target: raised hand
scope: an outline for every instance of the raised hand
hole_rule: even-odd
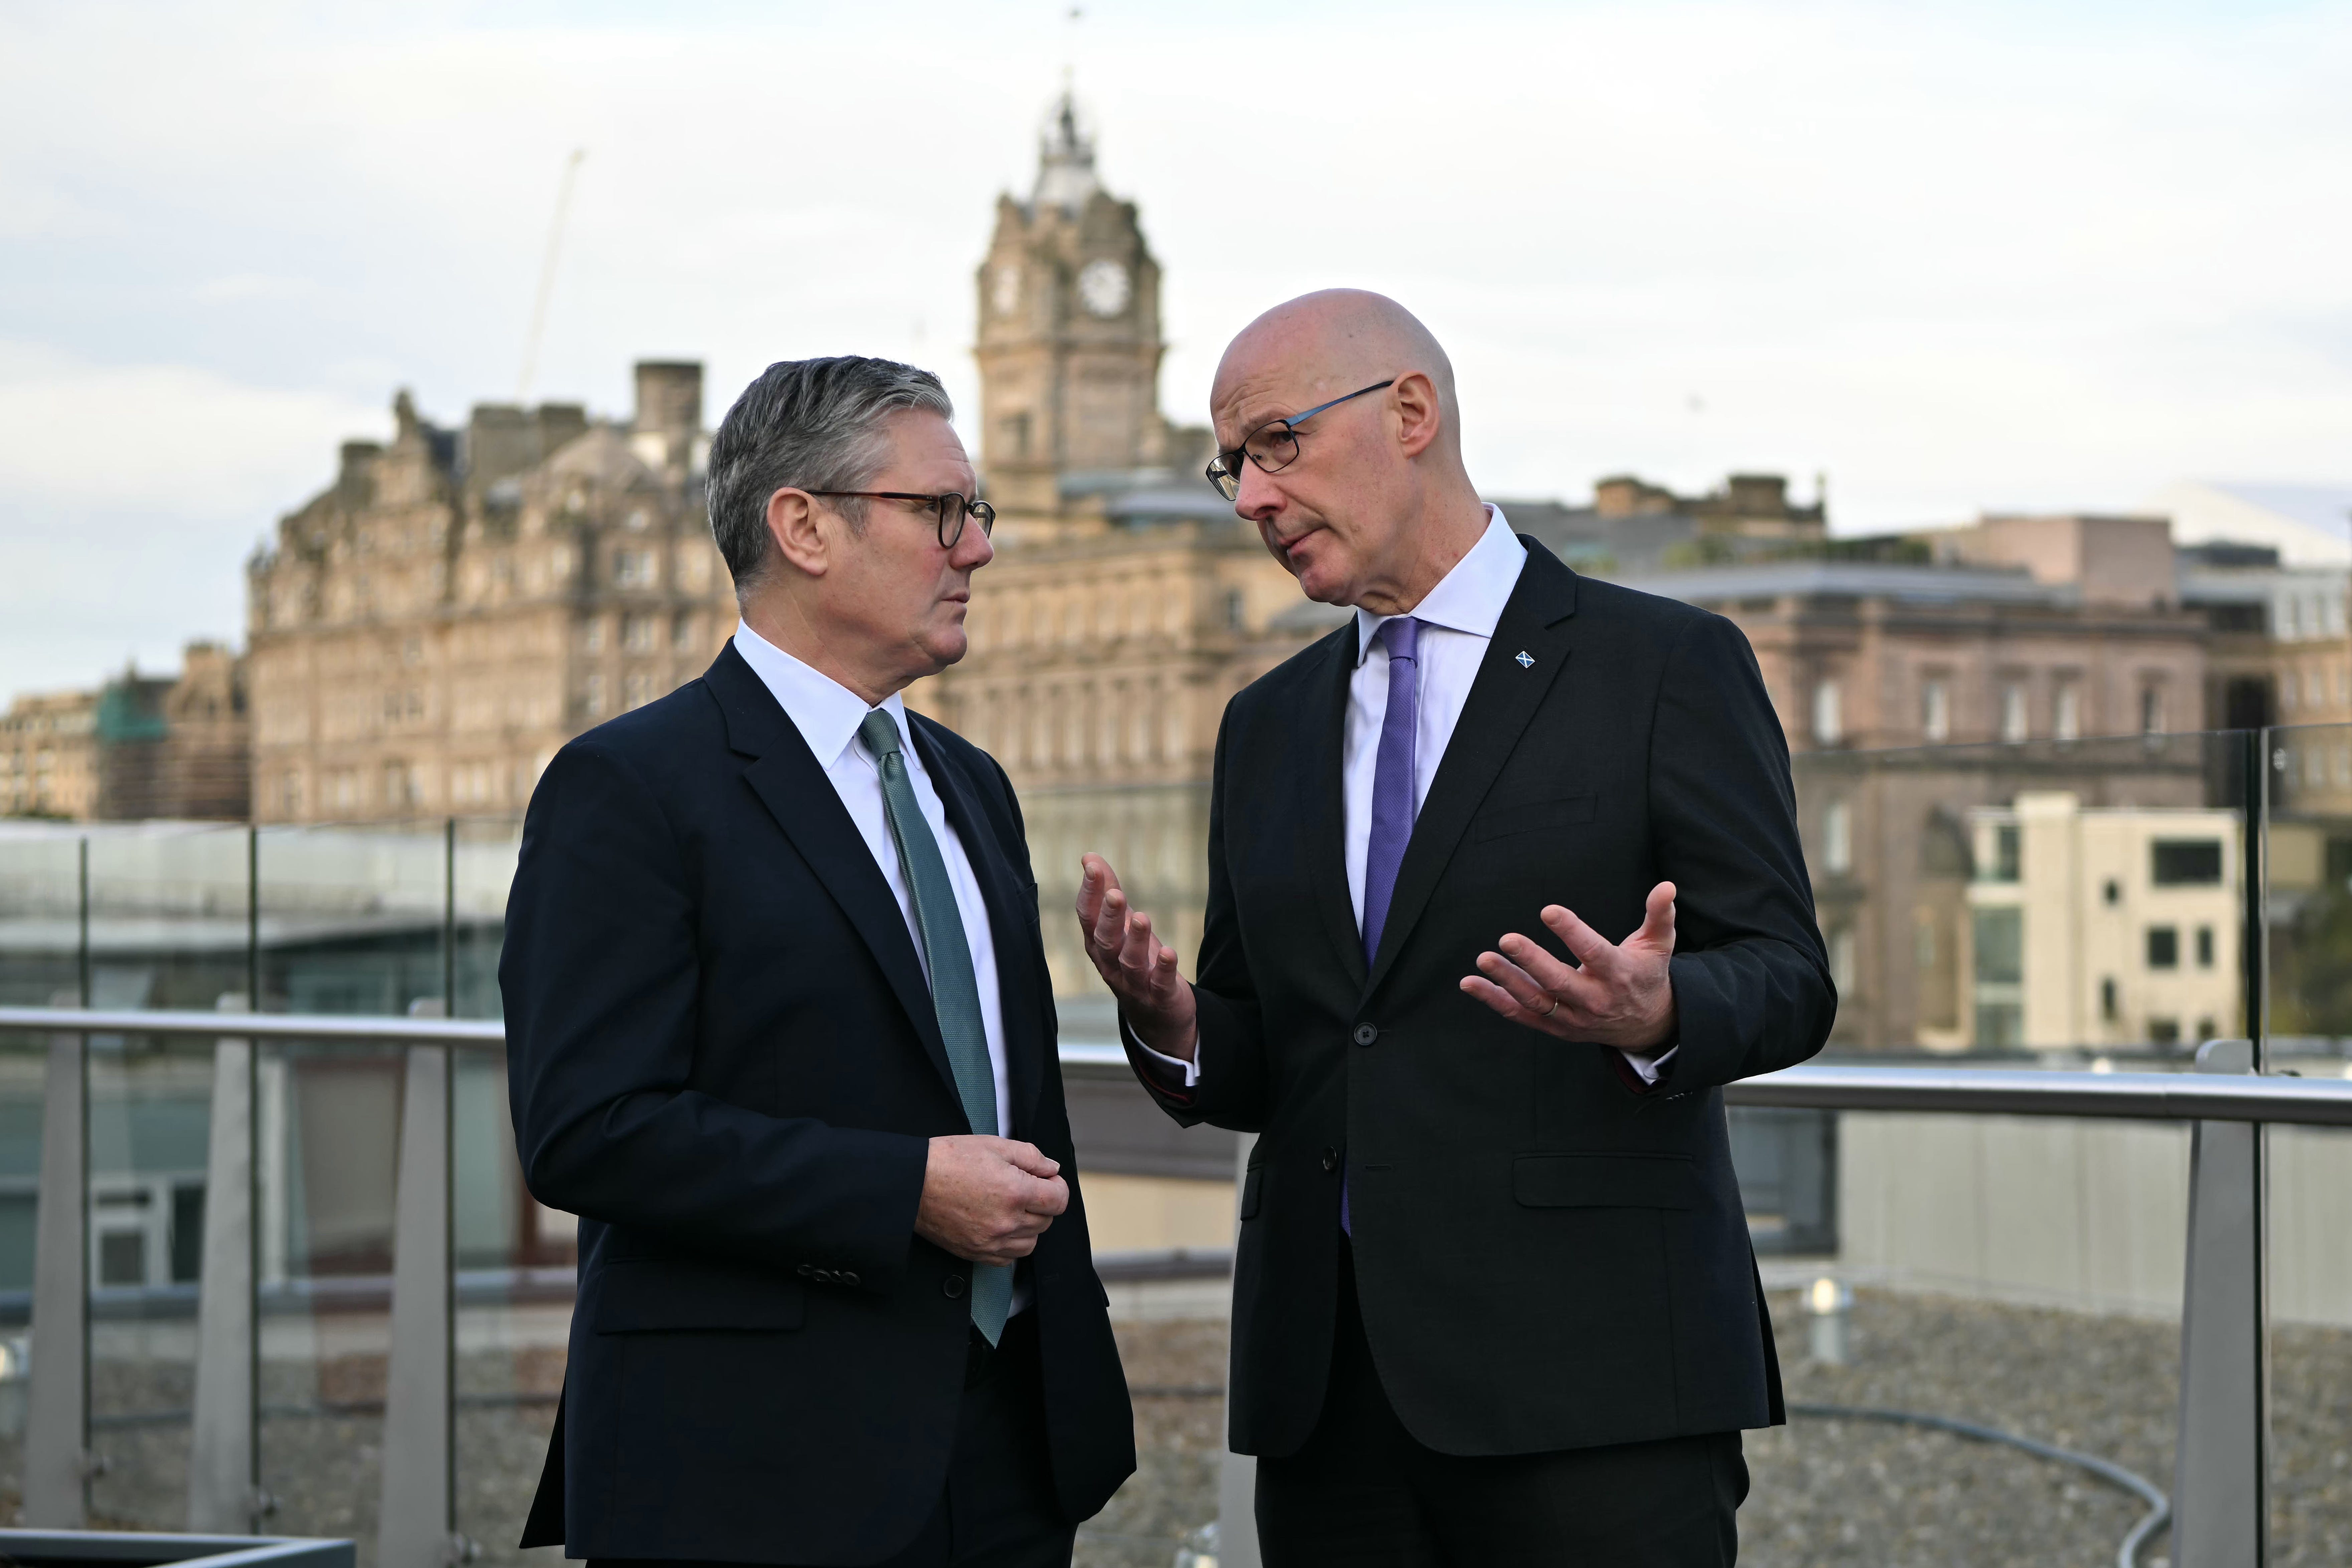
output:
[[[1076,910],[1087,953],[1119,1003],[1130,1029],[1150,1049],[1189,1062],[1197,1045],[1197,1006],[1192,989],[1178,973],[1176,953],[1156,939],[1150,915],[1132,910],[1115,873],[1103,856],[1089,854],[1081,857],[1082,877]]]
[[[917,1233],[954,1256],[974,1262],[1006,1266],[1032,1253],[1038,1237],[1068,1205],[1068,1189],[1056,1163],[1030,1143],[990,1135],[963,1134],[931,1138],[915,1226]]]
[[[1612,944],[1568,909],[1548,905],[1539,916],[1581,966],[1564,963],[1525,935],[1508,933],[1475,961],[1479,973],[1463,978],[1460,988],[1510,1020],[1565,1040],[1599,1043],[1633,1053],[1654,1051],[1674,1037],[1677,1019],[1667,964],[1675,947],[1675,885],[1662,881],[1647,896],[1644,922],[1621,944]]]

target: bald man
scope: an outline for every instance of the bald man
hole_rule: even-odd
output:
[[[1086,857],[1077,915],[1145,1087],[1174,1118],[1260,1133],[1241,1193],[1230,1417],[1234,1448],[1260,1457],[1256,1509],[1265,1561],[1273,1567],[1730,1564],[1747,1479],[1738,1431],[1782,1419],[1778,1367],[1729,1154],[1721,1085],[1806,1059],[1826,1038],[1835,1005],[1799,842],[1786,747],[1749,647],[1730,622],[1694,607],[1579,576],[1481,500],[1464,467],[1452,366],[1425,327],[1391,300],[1341,289],[1294,300],[1254,321],[1226,350],[1212,394],[1220,452],[1208,473],[1312,599],[1355,609],[1346,626],[1238,693],[1223,715],[1212,791],[1208,912],[1193,984],[1099,856]]]

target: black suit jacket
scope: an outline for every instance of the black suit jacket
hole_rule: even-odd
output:
[[[1534,541],[1412,833],[1375,962],[1365,963],[1342,858],[1341,733],[1357,645],[1353,621],[1237,694],[1221,727],[1211,808],[1210,894],[1198,970],[1201,1083],[1188,1095],[1139,1065],[1139,1077],[1175,1118],[1260,1132],[1241,1194],[1230,1420],[1236,1450],[1277,1458],[1298,1450],[1318,1419],[1331,1353],[1341,1164],[1346,1163],[1362,1316],[1385,1389],[1410,1432],[1430,1447],[1457,1455],[1518,1454],[1763,1426],[1781,1419],[1777,1366],[1729,1153],[1720,1084],[1802,1060],[1821,1047],[1835,1008],[1799,843],[1785,742],[1747,641],[1727,620],[1681,604],[1578,577]],[[1513,930],[1560,949],[1538,919],[1544,904],[1563,902],[1613,942],[1640,926],[1646,894],[1662,879],[1676,882],[1678,1050],[1666,1082],[1646,1092],[1612,1048],[1561,1042],[1505,1020],[1457,989],[1479,952]]]
[[[529,806],[500,966],[518,1147],[530,1190],[544,1203],[580,1215],[581,1261],[564,1403],[526,1545],[562,1541],[572,1556],[841,1563],[871,1563],[906,1544],[941,1497],[967,1363],[969,1266],[912,1234],[930,1137],[969,1131],[911,936],[882,874],[813,752],[731,644],[702,679],[571,742],[552,761]],[[1010,784],[991,758],[946,729],[910,712],[912,733],[986,898],[1000,979],[1014,1135],[1061,1162],[1072,1198],[1024,1268],[1034,1289],[1055,1485],[1070,1520],[1091,1516],[1133,1468],[1132,1415],[1089,1245],[1057,1063],[1055,1023],[1023,825]]]

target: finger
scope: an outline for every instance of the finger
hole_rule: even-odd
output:
[[[1060,1168],[1058,1163],[1030,1143],[1013,1140],[1001,1140],[1001,1153],[1007,1162],[1028,1174],[1040,1179],[1056,1179]]]
[[[1502,956],[1524,971],[1542,988],[1555,994],[1564,994],[1576,987],[1581,975],[1588,983],[1598,975],[1585,976],[1582,971],[1562,961],[1539,943],[1519,933],[1511,932],[1498,940],[1496,949]]]
[[[1156,957],[1150,978],[1150,985],[1153,995],[1162,1001],[1172,999],[1181,984],[1177,955],[1171,948],[1161,944]]]
[[[1129,911],[1123,890],[1114,887],[1106,892],[1089,932],[1091,942],[1101,952],[1115,954],[1119,948]]]
[[[1543,1021],[1519,1004],[1507,991],[1477,974],[1462,978],[1459,989],[1507,1019],[1540,1026]]]
[[[1081,857],[1081,878],[1075,906],[1076,916],[1083,930],[1090,931],[1098,916],[1101,902],[1109,887],[1108,866],[1097,856],[1087,854]]]
[[[1675,942],[1676,887],[1671,881],[1661,881],[1647,897],[1643,924],[1629,942],[1637,940],[1651,947],[1671,953]]]
[[[1499,952],[1490,951],[1479,955],[1475,966],[1487,984],[1503,992],[1519,1007],[1534,1014],[1544,1014],[1551,1008],[1552,999],[1542,986],[1525,970]]]
[[[1581,965],[1590,966],[1598,963],[1604,967],[1617,955],[1615,948],[1571,910],[1554,903],[1540,911],[1543,923],[1559,937]]]
[[[1135,986],[1138,995],[1149,995],[1154,976],[1159,944],[1153,935],[1150,916],[1138,910],[1129,918],[1119,952],[1120,967]]]
[[[1067,1184],[1056,1176],[1037,1184],[1024,1207],[1031,1214],[1050,1217],[1058,1215],[1066,1212],[1070,1202]]]

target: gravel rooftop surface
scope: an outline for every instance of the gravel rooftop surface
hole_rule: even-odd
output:
[[[2076,1468],[2011,1449],[1921,1428],[1801,1415],[1788,1426],[1746,1436],[1754,1487],[1741,1517],[1743,1562],[1757,1568],[2104,1567],[2144,1508],[2137,1500]],[[1828,1367],[1806,1360],[1807,1324],[1791,1296],[1771,1301],[1790,1402],[1930,1413],[1976,1422],[2114,1461],[2170,1490],[2178,1325],[1864,1289],[1853,1308],[1850,1363]],[[1185,1533],[1214,1518],[1223,1440],[1225,1323],[1192,1319],[1117,1325],[1137,1415],[1139,1472],[1079,1534],[1079,1568],[1171,1568]],[[2352,1562],[2352,1332],[2286,1327],[2273,1333],[2273,1568],[2332,1568]],[[383,1360],[350,1357],[319,1367],[298,1386],[265,1382],[264,1457],[267,1486],[279,1500],[270,1531],[355,1536],[362,1568],[372,1568],[382,1434]],[[512,1545],[539,1473],[562,1369],[561,1350],[463,1358],[457,1460],[460,1530],[482,1544],[482,1563],[560,1568],[556,1550],[520,1552]],[[187,1426],[179,1421],[100,1422],[93,1440],[112,1466],[93,1486],[93,1523],[170,1530],[184,1525]],[[190,1389],[185,1367],[101,1365],[93,1369],[93,1406],[100,1415],[185,1409]],[[14,1521],[22,1469],[21,1443],[0,1437],[0,1517]],[[2147,1568],[2164,1564],[2169,1543],[2160,1534],[2143,1558]]]

